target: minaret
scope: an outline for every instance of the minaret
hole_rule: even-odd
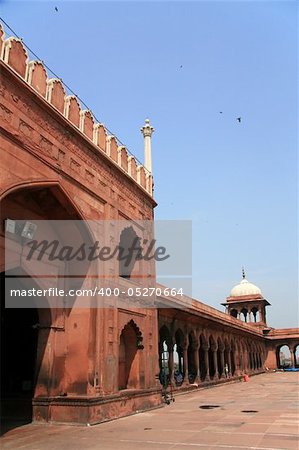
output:
[[[145,124],[141,129],[141,131],[144,137],[144,167],[149,171],[147,172],[152,173],[152,159],[151,142],[151,138],[153,131],[154,133],[154,129],[150,124],[150,122],[148,118],[145,120]]]

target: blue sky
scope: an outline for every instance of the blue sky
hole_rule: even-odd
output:
[[[272,305],[268,311],[268,323],[276,327],[289,327],[298,325],[297,204],[297,30],[298,17],[296,1],[234,2],[85,2],[16,2],[3,0],[1,4],[1,15],[24,40],[89,106],[100,120],[119,137],[138,158],[143,160],[143,142],[139,129],[148,115],[155,129],[153,148],[156,208],[155,217],[159,219],[191,219],[193,223],[193,296],[217,308],[241,278],[241,265],[245,266],[248,280],[258,285]],[[242,117],[241,123],[236,122],[236,117]]]

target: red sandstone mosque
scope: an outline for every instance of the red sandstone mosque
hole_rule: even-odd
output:
[[[5,308],[4,273],[18,268],[20,285],[42,287],[26,267],[22,242],[11,238],[11,257],[8,268],[4,260],[5,221],[66,220],[153,220],[155,205],[151,161],[151,137],[153,129],[147,120],[142,130],[145,143],[145,165],[140,164],[114,136],[110,135],[104,125],[96,122],[91,111],[82,109],[77,97],[68,94],[61,80],[50,78],[42,62],[29,60],[26,49],[19,39],[6,36],[0,27],[1,102],[0,106],[1,124],[1,281],[1,390],[4,420],[22,417],[36,421],[93,424],[158,406],[162,403],[161,373],[165,371],[174,390],[188,390],[238,379],[244,374],[254,375],[280,366],[280,348],[287,344],[291,354],[291,367],[299,366],[296,354],[299,338],[299,329],[273,329],[266,322],[266,308],[269,304],[258,287],[247,281],[244,271],[241,282],[232,289],[225,302],[226,312],[222,312],[196,300],[188,297],[165,299],[170,303],[167,308],[133,308],[126,304],[104,308],[43,308],[13,309]],[[130,285],[130,279],[122,278],[119,282]]]

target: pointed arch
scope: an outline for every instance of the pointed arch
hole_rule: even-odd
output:
[[[180,373],[184,376],[186,370],[183,352],[185,341],[184,334],[180,327],[176,329],[174,336],[174,345],[173,349],[174,359],[174,370],[176,374]]]
[[[130,389],[136,389],[141,387],[141,380],[140,374],[142,370],[142,363],[139,350],[142,350],[144,347],[142,343],[143,339],[141,331],[134,320],[130,320],[123,328],[120,334],[119,343],[119,363],[118,384],[119,390]]]

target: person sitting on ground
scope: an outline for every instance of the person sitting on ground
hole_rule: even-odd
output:
[[[181,372],[177,370],[174,375],[175,379],[177,385],[181,385],[183,381],[183,376]]]

